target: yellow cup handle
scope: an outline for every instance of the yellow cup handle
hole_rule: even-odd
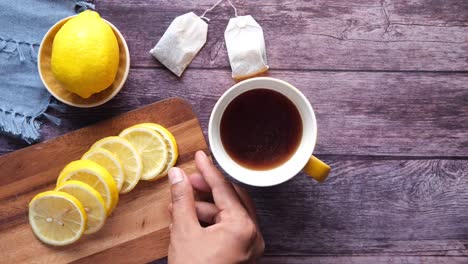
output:
[[[306,173],[311,177],[319,182],[324,182],[331,170],[330,166],[325,163],[314,156],[311,156],[309,160],[303,170]]]

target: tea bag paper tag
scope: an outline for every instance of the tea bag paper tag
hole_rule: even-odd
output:
[[[244,79],[267,71],[269,68],[267,64],[266,51],[263,31],[260,25],[256,22],[252,16],[248,15],[246,16],[239,16],[230,19],[227,27],[225,31],[225,40],[231,67],[232,71],[232,77],[235,79]]]
[[[208,24],[198,16],[192,12],[190,12],[183,15],[176,17],[154,48],[150,50],[151,54],[166,67],[179,77],[180,77],[190,63],[206,42],[207,38]]]

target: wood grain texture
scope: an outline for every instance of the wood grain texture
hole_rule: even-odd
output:
[[[366,155],[380,155],[450,157],[468,157],[468,74],[416,73],[390,73],[376,72],[372,73],[352,72],[313,72],[279,71],[272,70],[267,75],[288,81],[300,89],[309,99],[317,114],[319,131],[316,153],[323,154]],[[223,70],[201,70],[189,69],[180,81],[165,69],[133,69],[130,74],[127,84],[118,96],[106,105],[93,109],[84,109],[68,108],[65,113],[54,113],[63,119],[64,124],[60,126],[46,125],[43,130],[46,140],[66,132],[165,98],[175,96],[182,97],[190,101],[199,117],[206,136],[210,113],[219,96],[234,83],[230,77],[230,73]],[[9,138],[0,138],[0,153],[10,152],[11,148],[5,141]]]
[[[422,256],[305,256],[264,256],[259,261],[260,264],[464,264],[468,263],[468,257],[444,257]],[[154,264],[167,264],[167,258],[164,258],[150,263]]]
[[[178,143],[179,153],[178,166],[190,172],[195,172],[193,157],[196,150],[207,148],[201,129],[189,103],[177,98],[166,100],[71,133],[43,143],[0,157],[0,238],[0,263],[22,262],[51,263],[82,262],[99,262],[114,257],[123,263],[136,263],[147,262],[167,255],[169,240],[168,226],[170,222],[167,207],[170,200],[168,179],[152,182],[140,182],[131,193],[120,196],[119,204],[102,229],[98,233],[84,237],[73,245],[59,248],[47,247],[36,239],[30,229],[27,217],[28,204],[32,197],[42,191],[53,189],[59,172],[67,163],[78,159],[96,141],[104,137],[116,135],[125,128],[138,123],[151,122],[159,123],[167,127],[174,135]]]
[[[241,15],[251,14],[264,28],[269,64],[272,69],[266,75],[287,80],[302,90],[311,102],[317,114],[319,128],[318,157],[332,164],[333,171],[328,181],[319,186],[302,174],[282,185],[271,188],[248,188],[256,204],[267,246],[267,255],[260,263],[444,263],[467,263],[468,224],[468,89],[468,2],[464,0],[410,0],[290,1],[272,0],[258,1],[234,0]],[[180,96],[190,101],[199,117],[205,135],[211,110],[220,95],[233,84],[224,43],[223,33],[232,10],[225,4],[206,16],[211,18],[208,41],[180,80],[160,65],[147,51],[153,47],[176,16],[191,11],[199,14],[216,1],[150,0],[96,1],[98,12],[122,31],[130,48],[132,65],[128,81],[120,94],[108,104],[92,109],[79,109],[68,107],[64,113],[49,110],[51,114],[61,117],[63,124],[58,127],[43,119],[43,140],[48,140],[71,131],[172,96]],[[112,261],[120,262],[120,249],[152,248],[147,239],[151,234],[130,240],[118,247],[87,257],[86,262]],[[0,189],[0,200],[8,201],[9,210],[5,210],[5,203],[0,203],[0,215],[6,230],[14,230],[15,214],[24,209],[24,202],[19,202],[4,189]],[[0,136],[0,155],[25,147],[22,141]],[[15,183],[15,170],[4,174],[0,163],[0,182]],[[147,256],[135,256],[138,262],[148,262]],[[1,241],[6,241],[0,229]],[[47,188],[47,184],[35,191]],[[163,260],[154,263],[167,263]]]
[[[313,1],[289,1],[277,0],[255,1],[239,0],[234,2],[238,9],[240,15],[252,15],[263,28],[266,41],[269,65],[274,69],[392,70],[431,71],[466,71],[468,67],[468,2],[463,0],[434,0],[429,2],[422,0],[353,0],[344,2],[323,0]],[[171,0],[149,0],[127,1],[113,0],[111,1],[97,1],[97,7],[103,16],[119,28],[129,43],[133,66],[160,67],[159,63],[149,55],[149,51],[156,43],[176,16],[192,11],[199,15],[216,1],[209,0],[197,1]],[[188,68],[229,68],[227,54],[224,42],[224,32],[229,18],[233,16],[233,11],[226,3],[206,15],[212,19],[209,24],[209,33],[207,43]]]
[[[334,169],[325,184],[318,184],[305,175],[299,175],[284,184],[269,188],[249,188],[257,208],[260,223],[266,243],[266,253],[277,255],[331,255],[374,254],[449,256],[466,256],[468,240],[468,188],[468,160],[443,160],[437,159],[415,160],[365,158],[355,157],[351,158],[318,156]]]
[[[468,156],[468,74],[406,73],[307,72],[287,71],[270,71],[267,76],[279,78],[291,83],[300,89],[310,101],[317,115],[319,131],[317,153],[326,154],[366,155],[431,156]],[[221,70],[191,70],[179,81],[165,70],[152,70],[142,69],[133,71],[127,86],[132,95],[127,97],[135,103],[147,100],[150,95],[160,99],[170,96],[180,96],[190,101],[198,114],[203,128],[207,128],[211,111],[219,97],[234,83],[229,77],[231,73]]]
[[[353,256],[339,257],[321,256],[319,257],[266,257],[262,258],[260,262],[262,264],[428,264],[432,263],[437,264],[466,264],[468,261],[467,257],[429,257],[407,256]]]

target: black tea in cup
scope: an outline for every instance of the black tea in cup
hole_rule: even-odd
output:
[[[278,92],[268,89],[258,88],[241,94],[231,101],[225,110],[221,118],[220,133],[222,143],[224,148],[230,157],[238,164],[252,170],[267,170],[272,169],[281,165],[291,158],[296,151],[301,141],[303,130],[302,120],[299,112],[293,102],[284,95]]]

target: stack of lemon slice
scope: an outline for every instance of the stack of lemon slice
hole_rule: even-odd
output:
[[[167,175],[169,169],[175,165],[178,157],[178,148],[175,138],[167,129],[160,125],[152,123],[144,123],[127,128],[122,131],[119,136],[106,137],[96,142],[80,159],[67,164],[58,177],[56,190],[39,193],[31,201],[29,205],[29,220],[34,234],[44,243],[56,246],[68,245],[76,241],[84,234],[92,234],[101,229],[106,220],[118,203],[119,194],[127,193],[134,189],[140,180],[154,181]]]

